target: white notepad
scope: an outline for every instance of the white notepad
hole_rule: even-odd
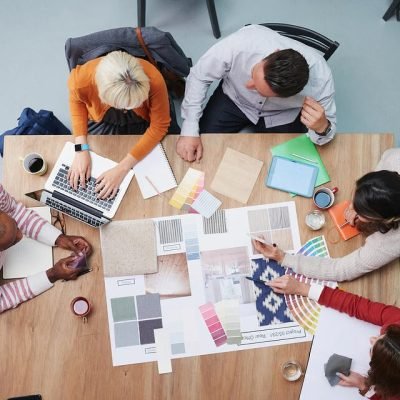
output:
[[[39,242],[24,236],[22,240],[13,246],[6,250],[4,266],[3,267],[3,275],[4,279],[23,278],[46,270],[52,267],[53,265],[52,247]],[[46,206],[47,207],[40,207],[28,208],[32,209],[43,218],[49,222],[51,221],[50,208]]]
[[[155,196],[160,193],[167,191],[178,186],[174,174],[161,144],[158,144],[152,151],[133,168],[135,173],[136,178],[143,197],[145,199]]]

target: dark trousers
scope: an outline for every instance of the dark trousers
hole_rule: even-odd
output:
[[[255,126],[227,95],[225,95],[222,89],[222,81],[221,83],[210,98],[205,108],[199,123],[201,133],[236,133],[248,126],[253,126],[256,133],[304,133],[309,130],[300,122],[300,113],[293,122],[275,127],[266,128],[264,118],[260,118]]]

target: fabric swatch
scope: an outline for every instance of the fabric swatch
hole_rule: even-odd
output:
[[[156,236],[155,227],[153,221],[149,219],[137,220],[115,221],[101,227],[100,232],[103,263],[104,275],[109,277],[133,275],[139,275],[157,272],[157,259]]]
[[[111,300],[111,304],[113,319],[114,322],[117,322],[131,320],[137,320],[135,305],[135,297],[131,296],[133,297],[129,297],[113,298]]]
[[[345,356],[342,356],[334,353],[333,355],[329,357],[328,362],[324,366],[325,375],[327,379],[331,386],[334,386],[338,384],[341,378],[337,376],[336,373],[339,372],[347,376],[350,374],[350,370],[352,361],[352,359]]]
[[[161,318],[159,319],[155,319],[139,321],[140,340],[140,344],[142,345],[155,343],[154,330],[158,329],[163,327],[162,323],[162,319]]]
[[[192,209],[196,211],[204,217],[209,218],[215,213],[217,209],[221,206],[222,202],[206,190],[202,190],[199,195],[192,204]]]
[[[292,322],[293,319],[287,306],[284,295],[275,293],[271,288],[262,283],[253,282],[256,296],[256,303],[257,315],[260,327],[273,324],[278,324],[286,322]],[[265,281],[269,281],[285,274],[285,269],[280,266],[275,260],[266,260],[262,258],[251,259],[251,265],[253,273],[252,278],[256,280]]]
[[[153,294],[140,295],[136,297],[138,312],[138,319],[159,318],[161,317],[161,311],[160,296],[157,292]]]
[[[131,322],[118,323],[114,324],[115,344],[116,348],[130,346],[134,346],[139,344],[139,338],[138,321],[129,321]]]
[[[228,148],[225,153],[221,162],[219,165],[211,186],[214,191],[245,204],[247,203],[257,179],[263,165],[263,162],[247,155],[232,149]]]

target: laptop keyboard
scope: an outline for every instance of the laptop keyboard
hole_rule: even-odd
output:
[[[96,218],[74,208],[69,206],[64,203],[59,202],[53,198],[46,198],[46,204],[55,209],[77,219],[90,225],[94,227],[99,227],[102,223],[101,219]]]
[[[98,194],[95,191],[95,187],[96,179],[91,176],[89,180],[86,184],[86,189],[84,189],[79,186],[76,192],[70,185],[67,179],[68,169],[69,171],[69,166],[62,164],[62,167],[58,171],[56,176],[52,184],[53,187],[60,189],[72,195],[76,199],[80,199],[92,204],[98,208],[109,211],[114,203],[116,196],[112,199],[101,199],[97,198]]]

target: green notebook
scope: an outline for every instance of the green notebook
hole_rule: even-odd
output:
[[[271,148],[272,155],[282,156],[296,161],[300,161],[309,164],[318,166],[319,170],[316,181],[315,186],[316,187],[330,181],[329,175],[313,142],[304,134],[302,135],[276,146]],[[316,162],[314,163],[309,162],[300,157],[307,158]],[[300,156],[299,157],[293,156],[293,154]]]

